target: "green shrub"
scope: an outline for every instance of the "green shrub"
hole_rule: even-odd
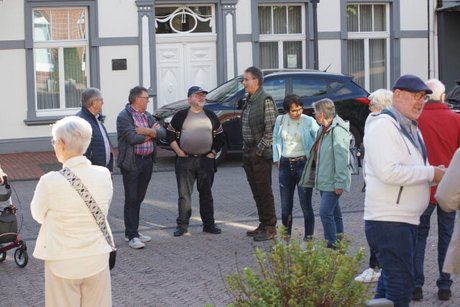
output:
[[[305,243],[294,240],[288,241],[283,238],[278,238],[268,252],[258,248],[254,252],[258,266],[258,272],[246,267],[240,272],[233,273],[227,277],[228,290],[233,302],[230,306],[313,306],[363,306],[365,301],[369,299],[368,286],[362,283],[355,282],[354,278],[358,272],[360,262],[363,258],[364,254],[361,248],[354,256],[347,255],[348,243],[345,239],[338,243],[336,251],[326,247],[326,243],[317,241]]]

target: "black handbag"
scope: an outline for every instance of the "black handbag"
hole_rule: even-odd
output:
[[[106,219],[96,202],[86,187],[82,182],[70,169],[66,167],[60,170],[60,172],[69,182],[72,186],[82,198],[96,221],[108,244],[111,246],[112,250],[109,256],[109,267],[111,271],[114,267],[116,262],[116,257],[117,251],[112,238],[109,234],[107,228]]]

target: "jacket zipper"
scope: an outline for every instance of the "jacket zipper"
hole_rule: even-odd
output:
[[[403,186],[400,186],[400,187],[396,203],[398,205],[400,201],[401,195],[403,190]]]

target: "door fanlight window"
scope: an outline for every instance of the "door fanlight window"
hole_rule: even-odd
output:
[[[180,7],[160,7],[156,8],[155,25],[157,35],[158,34],[172,34],[176,33],[180,34],[189,33],[213,33],[213,15],[211,6],[194,6],[190,7],[182,6]]]

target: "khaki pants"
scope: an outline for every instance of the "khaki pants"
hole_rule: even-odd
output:
[[[45,260],[45,305],[48,307],[53,307],[57,306],[62,307],[66,306],[70,307],[99,306],[112,306],[111,281],[110,271],[108,266],[102,271],[90,277],[81,279],[67,279],[59,277],[53,274],[47,265]]]

